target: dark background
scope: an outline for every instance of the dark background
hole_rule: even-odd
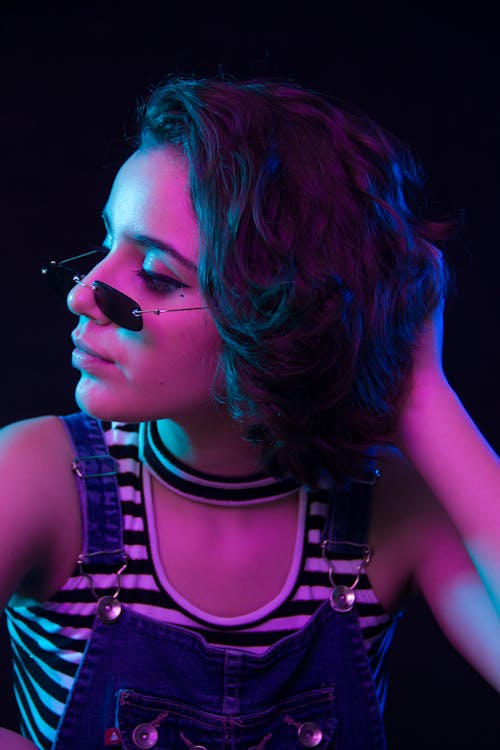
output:
[[[461,240],[450,243],[446,253],[455,273],[456,289],[446,312],[445,364],[448,376],[484,434],[498,451],[498,299],[499,125],[499,33],[494,4],[417,3],[394,6],[330,1],[326,4],[305,3],[305,7],[236,5],[231,8],[176,6],[172,3],[23,5],[4,3],[0,12],[1,180],[1,323],[2,379],[1,424],[42,413],[61,413],[73,410],[74,373],[69,366],[71,317],[44,289],[38,270],[44,260],[72,256],[102,238],[99,216],[117,166],[127,153],[123,136],[133,130],[135,105],[162,76],[170,72],[288,77],[355,103],[409,143],[426,167],[429,210],[434,217],[463,210],[465,222]],[[417,599],[407,610],[396,641],[387,721],[390,750],[497,747],[500,735],[500,698],[456,655],[442,637],[423,603]],[[8,663],[2,662],[0,720],[13,727],[13,700],[7,688]]]

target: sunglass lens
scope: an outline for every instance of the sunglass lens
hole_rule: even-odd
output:
[[[139,309],[138,304],[131,298],[112,287],[100,281],[93,282],[95,299],[97,305],[107,318],[119,326],[132,331],[140,331],[143,327],[142,317],[134,315],[133,311]]]
[[[74,275],[75,277],[75,271],[52,261],[41,268],[41,271],[49,286],[55,293],[64,298],[66,297],[75,284]]]

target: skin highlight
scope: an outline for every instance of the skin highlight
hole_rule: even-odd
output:
[[[156,316],[144,316],[144,329],[139,333],[123,330],[109,322],[96,305],[92,290],[77,284],[68,296],[69,309],[80,317],[73,334],[77,355],[73,363],[82,372],[76,391],[77,404],[84,410],[101,419],[118,419],[124,421],[161,420],[159,429],[164,440],[178,458],[192,462],[196,466],[231,474],[251,473],[257,470],[259,449],[242,440],[243,427],[230,416],[226,408],[213,399],[213,384],[218,370],[219,336],[208,310],[183,310]],[[138,150],[127,160],[118,173],[105,209],[107,235],[104,243],[110,252],[84,279],[88,285],[95,279],[110,284],[139,302],[143,310],[163,306],[188,308],[201,306],[203,302],[197,275],[169,253],[150,249],[134,238],[152,237],[173,248],[194,267],[198,262],[199,234],[188,191],[186,161],[175,148]],[[141,267],[158,274],[171,276],[185,285],[182,289],[160,294],[149,290],[136,272]],[[107,360],[82,354],[83,349],[95,351]]]

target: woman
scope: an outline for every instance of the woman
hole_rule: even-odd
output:
[[[291,84],[172,79],[156,90],[142,111],[139,145],[118,173],[102,216],[107,230],[103,248],[43,269],[56,286],[70,279],[69,307],[80,319],[73,333],[75,366],[81,373],[75,396],[84,416],[40,418],[6,427],[2,442],[2,470],[9,502],[1,505],[1,594],[9,619],[23,732],[40,748],[91,750],[105,746],[175,748],[382,748],[384,743],[381,715],[385,693],[385,657],[402,600],[414,586],[422,591],[448,638],[490,683],[500,690],[499,460],[470,421],[441,368],[441,320],[445,272],[435,243],[447,228],[422,220],[410,206],[419,175],[402,145],[363,115]],[[76,266],[90,262],[83,276]]]

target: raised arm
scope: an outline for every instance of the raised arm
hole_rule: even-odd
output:
[[[442,327],[442,310],[438,310],[432,322],[424,332],[415,353],[411,385],[401,412],[397,440],[398,446],[414,466],[423,480],[423,493],[432,494],[436,508],[428,514],[428,526],[420,536],[422,547],[414,577],[446,634],[463,655],[500,691],[500,460],[473,422],[445,377],[441,363]]]
[[[445,377],[441,362],[442,336],[442,309],[440,309],[423,335],[415,354],[412,381],[400,418],[398,442],[401,449],[411,461],[445,509],[457,528],[500,617],[500,460],[473,422]]]

